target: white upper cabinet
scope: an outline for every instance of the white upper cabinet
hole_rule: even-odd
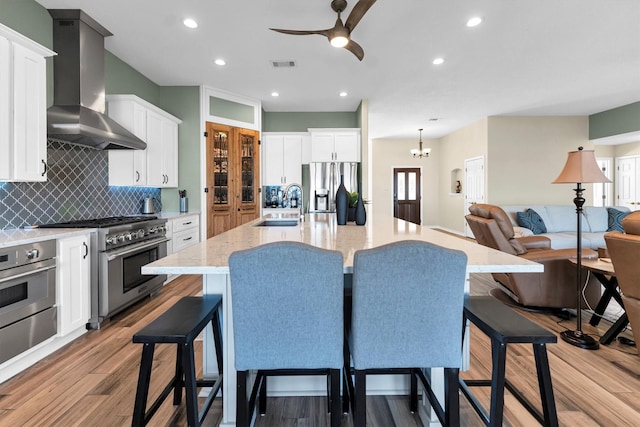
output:
[[[147,143],[147,150],[109,150],[109,185],[121,186],[178,187],[178,126],[182,121],[134,95],[107,95],[108,115],[128,130]]]
[[[46,135],[46,57],[53,56],[54,52],[36,43],[0,23],[0,154],[0,181],[46,181],[47,140]]]
[[[304,135],[300,134],[291,134],[263,133],[261,152],[262,158],[261,166],[262,172],[262,185],[285,185],[295,183],[302,184],[302,147]]]
[[[352,129],[348,128],[346,129],[309,129],[311,136],[311,162],[360,162],[360,129],[356,128]]]

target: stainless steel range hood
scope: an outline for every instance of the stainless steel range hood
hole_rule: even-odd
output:
[[[54,60],[54,105],[47,110],[47,125],[48,137],[97,149],[146,149],[146,143],[104,114],[105,110],[104,47],[104,37],[113,35],[81,10],[53,9],[48,11],[53,18],[53,47],[57,54]]]

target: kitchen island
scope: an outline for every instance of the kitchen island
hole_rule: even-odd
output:
[[[467,277],[471,273],[514,272],[543,272],[542,265],[482,246],[471,241],[439,231],[390,217],[377,217],[370,215],[366,226],[356,226],[353,222],[345,226],[337,226],[335,214],[309,214],[301,221],[289,226],[277,225],[263,226],[265,219],[259,219],[216,236],[196,245],[142,267],[143,274],[203,274],[203,293],[219,294],[223,295],[223,335],[224,349],[223,416],[222,425],[235,425],[235,409],[236,373],[234,367],[234,351],[228,261],[229,255],[235,251],[277,241],[296,241],[322,248],[340,251],[343,255],[345,274],[352,273],[353,257],[357,250],[371,248],[401,240],[421,240],[465,252],[468,258]],[[324,394],[326,390],[325,378],[303,377],[276,377],[269,380],[269,395],[303,395]],[[399,376],[374,376],[367,383],[368,392],[378,394],[406,394],[407,383]],[[207,376],[216,373],[214,351],[211,347],[212,339],[205,336],[204,357],[204,371]],[[283,259],[283,277],[287,280],[304,280],[304,266],[291,266]],[[437,423],[437,418],[421,405],[420,410],[425,424]],[[432,380],[435,388],[443,388],[440,369],[432,369]],[[468,278],[466,289],[468,293]]]

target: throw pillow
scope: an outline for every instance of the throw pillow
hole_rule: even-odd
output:
[[[535,235],[540,234],[548,232],[544,223],[544,222],[540,216],[534,209],[528,209],[524,212],[517,212],[516,217],[518,225],[530,229]]]
[[[622,225],[622,220],[631,212],[625,212],[612,208],[607,208],[608,216],[608,227],[607,231],[615,231],[624,232]]]

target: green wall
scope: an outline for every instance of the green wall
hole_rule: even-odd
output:
[[[108,94],[134,94],[157,106],[160,98],[160,87],[116,56],[108,51],[105,51],[105,92]]]
[[[179,127],[179,189],[186,189],[189,200],[189,211],[194,212],[200,211],[201,196],[200,167],[200,90],[196,85],[189,87],[160,87],[160,102],[158,106],[173,115],[180,118],[182,122]],[[179,197],[176,189],[162,189],[162,196],[163,208],[167,211],[179,211]]]
[[[633,132],[640,131],[640,102],[637,102],[598,113],[589,116],[589,139],[592,140],[605,137]]]
[[[354,128],[358,127],[358,117],[356,112],[262,112],[262,132],[307,132],[309,128]]]

